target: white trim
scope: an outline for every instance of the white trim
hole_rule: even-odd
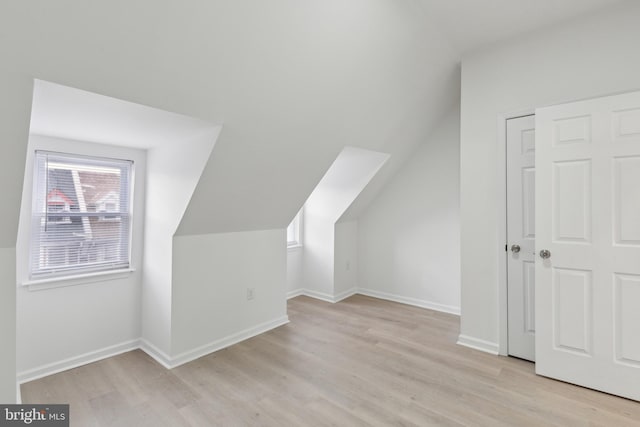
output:
[[[17,387],[17,398],[19,404],[21,400],[20,385],[31,381],[121,354],[127,352],[139,349],[143,351],[166,369],[171,369],[258,335],[283,325],[289,323],[288,316],[284,315],[273,320],[259,324],[255,326],[178,355],[171,357],[143,338],[132,340],[80,355],[18,373],[16,381]]]
[[[21,403],[22,405],[21,389],[21,385],[20,383],[16,381],[16,388],[17,386],[16,395],[16,404],[20,405]]]
[[[386,300],[419,307],[437,311],[456,315],[460,315],[460,307],[452,306],[428,301],[410,297],[406,297],[398,295],[368,289],[358,288],[357,293],[363,295]]]
[[[333,302],[336,303],[341,301],[358,293],[358,289],[354,287],[355,288],[352,288],[337,294],[333,296]]]
[[[321,292],[316,291],[308,289],[303,289],[301,295],[307,296],[313,298],[327,302],[331,303],[335,303],[333,295],[327,293]]]
[[[21,384],[81,366],[91,363],[123,353],[140,348],[140,339],[135,339],[86,353],[81,355],[68,358],[60,361],[47,364],[18,373],[17,378],[18,384]]]
[[[16,397],[18,403],[22,402],[21,397],[20,385],[31,381],[131,351],[138,349],[142,350],[162,366],[169,370],[192,361],[283,325],[289,323],[289,317],[285,315],[244,330],[207,344],[171,357],[143,338],[132,340],[42,366],[18,373]],[[305,289],[298,289],[288,292],[287,298],[304,295],[332,303],[338,302],[355,294],[359,294],[453,314],[459,314],[459,308],[376,291],[358,288],[352,288],[334,296]],[[497,344],[460,335],[458,344],[484,351],[493,354],[497,354]]]
[[[463,346],[480,351],[494,355],[499,355],[499,344],[483,340],[460,334],[458,338],[457,344]]]
[[[342,292],[334,295],[322,292],[302,288],[298,288],[287,293],[287,299],[289,299],[302,295],[320,300],[331,303],[336,303],[358,293],[358,288],[352,288]]]
[[[535,109],[528,109],[521,111],[503,114],[499,114],[497,118],[497,146],[498,161],[497,182],[498,184],[496,205],[498,209],[497,221],[498,239],[497,255],[498,293],[498,337],[497,350],[500,355],[508,355],[508,314],[507,309],[508,305],[507,288],[507,253],[504,245],[508,245],[507,238],[507,196],[506,187],[507,183],[506,162],[507,134],[506,132],[507,120],[513,119],[526,116],[535,115]]]
[[[305,295],[305,290],[301,288],[299,288],[287,292],[287,297],[286,295],[287,300],[301,295]]]
[[[179,354],[171,359],[171,368],[174,368],[199,358],[228,347],[255,336],[276,328],[285,324],[289,323],[288,316],[284,315],[273,320],[263,323],[228,336],[199,347]]]
[[[168,355],[145,339],[141,337],[139,348],[161,365],[167,369],[172,369],[171,359]]]
[[[68,286],[72,286],[120,279],[125,278],[136,271],[134,268],[126,268],[124,269],[110,270],[87,273],[70,276],[53,277],[44,279],[28,280],[22,282],[22,286],[27,286],[28,291],[35,291]]]
[[[368,289],[358,288],[353,288],[335,295],[331,295],[326,293],[309,290],[309,289],[300,288],[287,292],[287,299],[289,299],[302,295],[331,303],[336,303],[356,294],[358,294],[371,297],[400,303],[432,310],[456,315],[460,315],[460,307],[441,304],[424,300],[387,293]]]

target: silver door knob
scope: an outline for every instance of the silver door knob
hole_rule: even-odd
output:
[[[519,245],[515,244],[511,246],[511,251],[514,253],[519,253],[521,249],[521,247]]]
[[[542,250],[541,250],[539,254],[542,259],[546,259],[550,258],[551,254],[549,250],[544,249]]]

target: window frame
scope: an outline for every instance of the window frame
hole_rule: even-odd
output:
[[[287,235],[287,248],[290,249],[301,248],[303,245],[303,232],[302,234],[303,226],[304,208],[301,208],[286,229]],[[289,232],[291,228],[293,236],[293,240],[289,240]]]
[[[135,175],[135,160],[92,155],[75,152],[66,152],[37,149],[33,151],[32,192],[32,199],[30,215],[31,221],[27,246],[27,274],[28,280],[22,285],[45,284],[61,281],[76,282],[90,278],[111,275],[115,276],[134,271],[132,265],[133,227]],[[43,224],[49,223],[47,178],[49,173],[48,165],[41,166],[42,156],[49,156],[69,165],[77,164],[80,168],[102,166],[119,169],[127,175],[120,178],[120,195],[125,210],[117,212],[119,221],[121,216],[127,216],[126,226],[119,229],[118,246],[126,251],[112,262],[103,260],[93,263],[78,264],[76,268],[67,265],[60,268],[45,268],[33,264],[38,264],[34,258],[34,250],[40,252],[43,243],[39,239],[42,233]],[[95,217],[98,222],[105,213],[89,211],[86,207],[84,211],[63,210],[64,216],[83,218],[90,218]],[[56,224],[69,224],[65,221]],[[42,172],[47,175],[43,177]]]

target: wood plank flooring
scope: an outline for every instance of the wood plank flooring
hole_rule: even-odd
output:
[[[456,345],[460,319],[455,316],[357,295],[334,305],[305,297],[293,298],[288,304],[291,323],[269,332],[169,371],[141,351],[134,351],[22,385],[24,403],[70,403],[72,426],[431,426],[640,426],[640,403],[536,376],[533,364],[513,358],[493,356]]]

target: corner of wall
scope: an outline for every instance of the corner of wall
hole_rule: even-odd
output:
[[[358,276],[357,281],[360,291],[374,296],[456,314],[460,312],[460,226],[459,173],[460,169],[459,146],[459,109],[456,105],[448,111],[428,137],[420,143],[392,179],[388,181],[377,196],[359,218],[357,236]]]
[[[174,236],[187,210],[192,195],[201,178],[220,131],[220,127],[215,127],[196,139],[175,144],[158,146],[148,151],[147,160],[147,176],[143,270],[141,309],[142,339],[152,354],[157,354],[160,361],[172,352],[173,302],[173,258]],[[162,217],[156,214],[162,212]]]

